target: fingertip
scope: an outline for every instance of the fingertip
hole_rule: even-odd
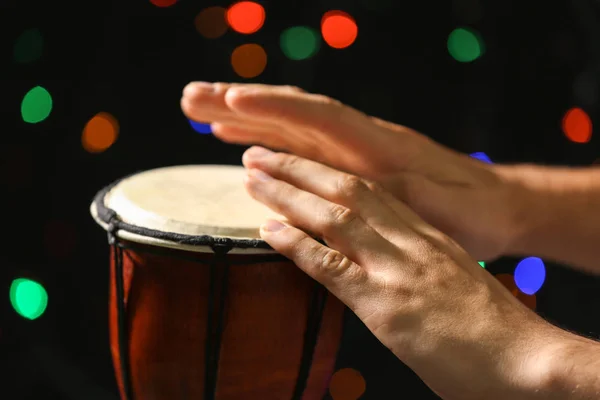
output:
[[[261,146],[255,145],[249,148],[243,153],[242,157],[242,161],[243,165],[247,166],[252,165],[256,166],[257,165],[261,165],[260,161],[264,159],[273,154],[273,152],[266,148]]]
[[[184,87],[183,92],[183,96],[186,97],[192,98],[205,93],[211,93],[215,91],[215,87],[212,83],[206,82],[198,81],[196,82],[191,82]]]
[[[190,117],[190,115],[192,107],[190,101],[188,97],[183,96],[180,101],[180,107],[183,113],[188,117]]]
[[[253,162],[254,161],[248,154],[247,155],[248,151],[247,149],[242,156],[242,163],[246,168],[250,168],[254,165]]]
[[[260,229],[262,233],[266,233],[264,234],[270,235],[278,233],[284,230],[287,226],[281,222],[276,220],[270,219],[263,224],[262,224]]]

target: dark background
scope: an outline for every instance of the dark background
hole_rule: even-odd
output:
[[[4,0],[0,2],[1,155],[2,257],[0,275],[0,399],[102,399],[117,396],[108,344],[107,314],[108,250],[105,233],[90,219],[88,208],[93,195],[103,186],[129,173],[156,167],[187,163],[239,165],[244,148],[226,144],[193,130],[178,108],[182,88],[191,80],[257,82],[298,85],[307,90],[330,95],[371,114],[418,129],[446,145],[468,153],[484,151],[496,162],[532,162],[548,164],[589,165],[600,157],[600,137],[598,132],[587,145],[569,142],[559,125],[566,109],[582,106],[596,124],[600,124],[597,92],[600,73],[600,3],[596,1],[395,1],[390,9],[372,0],[369,9],[356,0],[259,1],[267,11],[266,25],[251,37],[231,32],[215,40],[204,39],[194,28],[194,16],[205,7],[214,5],[229,6],[230,1],[181,0],[171,8],[158,8],[146,0],[58,2],[30,0]],[[363,399],[435,398],[416,376],[376,342],[357,320],[350,315],[337,366],[359,370],[368,385]],[[560,326],[596,338],[600,337],[600,280],[546,262],[547,280],[537,295],[537,312]],[[324,11],[342,9],[356,18],[360,33],[354,46],[338,51],[323,44],[317,56],[307,61],[288,61],[279,49],[279,33],[293,24],[318,27]],[[32,322],[16,315],[7,296],[12,279],[27,276],[43,284],[50,296],[47,311]],[[101,154],[90,154],[81,147],[81,133],[87,121],[101,111],[110,112],[121,124],[117,143]],[[266,71],[256,79],[246,80],[235,76],[228,59],[236,45],[252,42],[263,44],[270,58]],[[445,49],[449,32],[460,25],[478,29],[486,43],[486,55],[472,63],[458,63]],[[26,91],[40,84],[53,95],[54,107],[48,119],[35,125],[21,120],[20,103]],[[22,31],[37,27],[44,35],[43,57],[29,65],[13,61],[13,44]],[[491,273],[511,273],[519,260],[503,259],[487,264]]]

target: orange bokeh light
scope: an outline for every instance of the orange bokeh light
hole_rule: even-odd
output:
[[[150,0],[150,2],[154,5],[158,7],[169,7],[177,3],[177,0]]]
[[[580,108],[575,107],[567,111],[564,116],[562,122],[562,128],[564,133],[568,139],[576,143],[586,143],[590,141],[592,136],[592,121],[588,114]]]
[[[347,48],[355,42],[358,34],[358,28],[354,19],[348,14],[342,11],[336,11],[338,10],[325,13],[321,22],[321,29],[323,38],[328,45],[334,48],[339,49]]]
[[[119,125],[117,120],[111,115],[104,112],[99,113],[89,120],[84,129],[82,135],[82,144],[85,150],[92,153],[99,153],[108,149],[116,141],[119,130]]]
[[[366,389],[366,383],[361,373],[354,369],[350,368],[344,368],[335,372],[330,381],[329,392],[333,400],[357,400],[363,395]]]
[[[531,309],[534,310],[536,309],[537,303],[536,295],[528,295],[521,292],[519,292],[516,297],[526,306]]]
[[[499,274],[495,275],[495,278],[503,284],[509,291],[515,295],[518,293],[518,289],[514,280],[514,279],[513,275],[504,273],[503,274]]]
[[[195,18],[194,23],[197,31],[203,36],[210,39],[214,39],[226,34],[228,27],[226,17],[226,9],[218,6],[214,6],[202,10]]]
[[[238,75],[244,78],[253,78],[261,74],[265,70],[267,63],[267,55],[264,49],[259,44],[245,44],[236,48],[233,52],[231,58],[231,63],[234,70]]]
[[[264,24],[266,16],[265,10],[261,4],[249,1],[244,1],[233,4],[227,11],[227,21],[233,30],[239,33],[246,34],[251,34],[256,32],[261,29]]]

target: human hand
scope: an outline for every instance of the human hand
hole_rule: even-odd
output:
[[[522,204],[526,199],[519,187],[500,167],[483,163],[439,145],[411,129],[368,116],[325,96],[306,93],[296,88],[258,85],[192,83],[185,88],[181,104],[182,110],[192,120],[211,123],[214,136],[226,142],[240,144],[258,144],[274,149],[283,150],[377,182],[415,211],[424,220],[454,239],[474,257],[480,260],[490,260],[507,253],[518,238],[523,215]]]
[[[255,146],[244,154],[243,161],[249,172],[244,183],[250,195],[287,219],[285,225],[273,220],[261,228],[261,237],[277,251],[289,258],[308,275],[322,284],[352,310],[381,342],[420,376],[431,389],[446,399],[546,398],[543,392],[531,395],[530,390],[539,380],[539,363],[545,353],[542,349],[554,334],[553,328],[524,306],[455,242],[425,222],[404,204],[375,184],[312,161],[282,153],[273,153]],[[322,238],[328,246],[318,243],[311,235]]]

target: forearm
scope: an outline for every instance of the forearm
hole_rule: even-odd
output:
[[[401,357],[443,400],[472,400],[484,398],[488,400],[600,400],[600,343],[572,334],[535,317],[517,321],[519,328],[507,320],[502,323],[479,324],[476,329],[468,329],[459,337],[439,337],[435,346],[420,343],[420,348],[432,349],[424,354],[416,353],[417,357]],[[446,393],[435,388],[443,379],[448,381],[441,387],[454,389]],[[468,334],[476,330],[476,335]]]
[[[567,264],[588,272],[600,274],[600,168],[595,167],[583,168],[559,168],[523,165],[498,167],[500,172],[516,187],[515,199],[518,209],[514,216],[515,220],[515,234],[510,242],[509,255],[519,256],[524,255],[532,255]]]

